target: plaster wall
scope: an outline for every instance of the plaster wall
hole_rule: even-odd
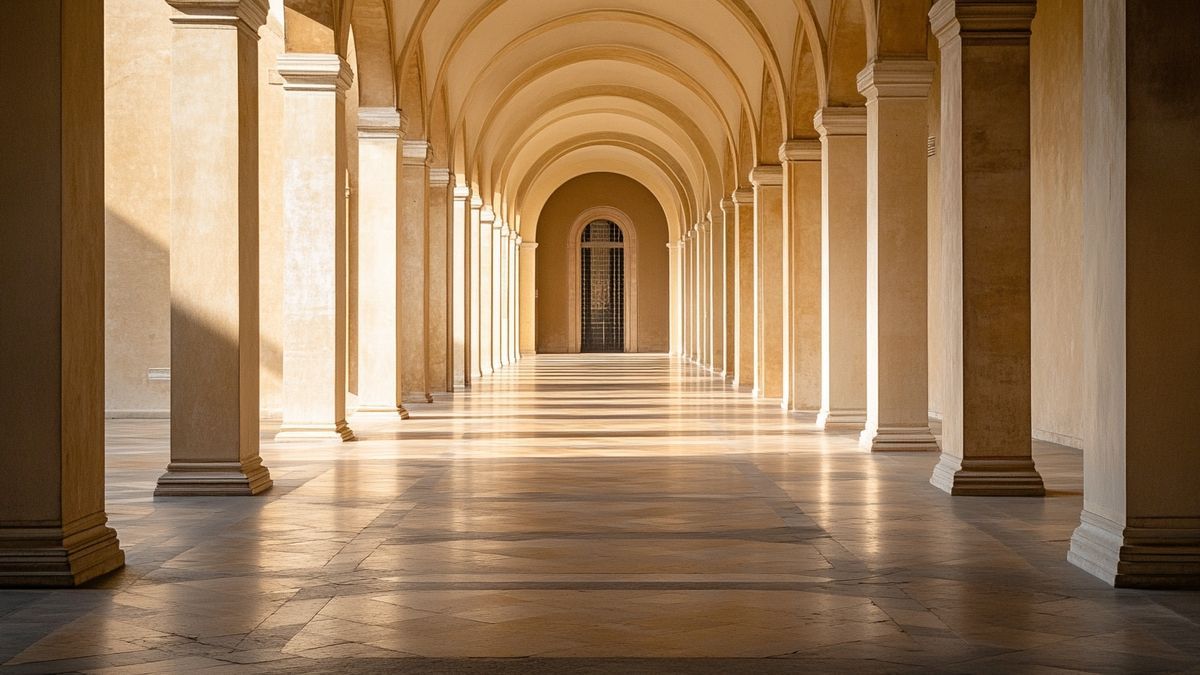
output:
[[[662,207],[652,193],[639,183],[625,176],[611,173],[590,173],[573,179],[563,184],[552,194],[540,214],[537,225],[536,274],[536,344],[538,353],[563,353],[569,351],[569,278],[569,229],[582,211],[599,206],[609,206],[621,210],[631,218],[637,234],[638,351],[643,352],[667,352],[669,348],[669,262],[667,221]]]
[[[1082,347],[1081,305],[1082,301],[1082,0],[1040,0],[1033,25],[1030,50],[1031,88],[1031,294],[1032,424],[1034,437],[1077,447],[1081,445]],[[941,239],[938,205],[939,155],[929,157],[929,242],[930,411],[938,418],[944,410],[942,378],[946,377],[940,333],[942,288],[939,283],[943,263],[938,244]],[[929,119],[930,134],[937,136],[940,83],[934,80]],[[935,41],[931,40],[930,59],[939,62]]]
[[[167,369],[170,364],[170,138],[171,7],[161,0],[106,0],[104,7],[105,138],[105,404],[108,417],[166,417],[169,413],[170,381],[151,376],[151,369]],[[283,50],[283,34],[279,4],[273,0],[267,24],[260,30],[259,53],[260,290],[261,372],[260,404],[265,415],[277,414],[281,407],[280,388],[282,369],[282,179],[280,121],[282,117],[282,89],[272,84],[275,56]]]

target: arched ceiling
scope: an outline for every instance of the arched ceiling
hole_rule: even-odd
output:
[[[360,96],[377,106],[393,98],[415,127],[446,152],[437,159],[530,241],[544,201],[567,179],[597,170],[621,173],[645,184],[661,202],[674,239],[713,209],[732,187],[747,185],[749,167],[776,163],[780,139],[815,136],[810,118],[819,106],[858,104],[851,77],[874,55],[906,49],[920,41],[908,33],[921,31],[930,0],[887,0],[905,25],[894,30],[876,0],[509,0],[283,0],[292,13],[324,20],[333,15],[351,16],[362,70]],[[391,62],[395,85],[381,77],[381,63]],[[332,4],[334,11],[313,9],[324,1]]]

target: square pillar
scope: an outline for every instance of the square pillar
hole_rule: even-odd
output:
[[[171,235],[170,258],[171,298],[171,459],[155,490],[155,496],[254,495],[273,484],[259,453],[259,348],[257,30],[266,21],[266,2],[203,3],[180,0],[172,2],[171,115]]]
[[[511,232],[506,223],[501,229],[498,242],[499,262],[498,326],[499,330],[497,344],[499,362],[503,365],[510,365],[510,360],[508,351],[510,311],[509,301],[511,264],[510,260],[511,250]]]
[[[736,229],[735,271],[735,336],[736,368],[732,385],[737,391],[747,393],[753,392],[755,377],[755,307],[754,244],[755,240],[754,211],[754,191],[749,188],[739,188],[731,194],[734,205]]]
[[[346,169],[344,96],[352,78],[350,68],[337,54],[307,53],[284,53],[277,58],[277,71],[283,80],[284,98],[283,138],[287,138],[284,160],[284,198],[283,419],[277,439],[352,441],[355,437],[346,423],[346,327],[347,301],[345,175]]]
[[[498,370],[503,367],[502,352],[502,309],[503,287],[503,241],[506,224],[497,216],[492,223],[491,234],[491,255],[490,284],[491,295],[489,307],[491,329],[489,336],[488,348],[490,353],[492,368]]]
[[[783,184],[784,216],[790,254],[789,267],[789,301],[785,309],[785,319],[788,323],[789,380],[788,409],[816,413],[821,406],[822,338],[821,302],[822,254],[821,164],[822,146],[818,139],[795,139],[784,144],[780,149],[780,159],[783,164],[784,179]]]
[[[469,217],[467,225],[469,231],[470,275],[469,302],[470,307],[469,334],[469,358],[472,381],[484,375],[483,366],[482,336],[483,332],[483,315],[481,311],[482,301],[481,254],[485,238],[482,233],[481,216],[482,200],[475,194],[468,199]]]
[[[1195,115],[1200,98],[1200,68],[1195,53],[1200,6],[1194,3],[1128,2],[1121,0],[1090,0],[1084,4],[1083,103],[1084,108],[1083,203],[1084,507],[1071,541],[1067,560],[1106,582],[1119,587],[1200,588],[1200,432],[1195,422],[1200,415],[1200,296],[1200,238],[1196,233],[1200,210],[1200,134]],[[1162,79],[1169,71],[1172,87],[1162,87]]]
[[[872,451],[938,451],[938,447],[928,425],[927,230],[927,187],[928,95],[934,68],[933,63],[922,58],[885,60],[870,64],[858,76],[859,89],[867,99],[867,298],[866,314],[867,348],[867,417],[859,446]]]
[[[496,368],[493,358],[493,324],[492,313],[494,280],[493,276],[494,260],[493,253],[495,237],[493,231],[495,216],[490,206],[481,207],[479,221],[480,246],[479,257],[479,273],[480,287],[479,294],[480,338],[479,348],[480,354],[480,365],[482,374],[491,374]]]
[[[430,169],[428,187],[429,283],[427,348],[429,361],[429,391],[448,392],[453,391],[451,376],[452,329],[450,322],[452,318],[451,305],[452,299],[451,284],[453,271],[451,252],[453,243],[450,222],[452,198],[450,184],[450,174],[448,169]]]
[[[401,347],[399,317],[402,280],[399,269],[400,251],[398,235],[400,213],[401,157],[404,127],[404,116],[395,108],[367,108],[358,109],[359,177],[358,215],[359,225],[358,268],[360,288],[365,289],[359,296],[359,344],[358,411],[393,415],[406,419],[409,413],[402,405]]]
[[[866,413],[866,110],[857,106],[820,109],[814,120],[822,145],[822,332],[822,393],[817,425],[821,429],[863,430]]]
[[[103,9],[101,0],[43,0],[0,4],[0,25],[6,45],[6,84],[12,88],[6,100],[3,133],[5,196],[0,202],[0,368],[0,415],[9,422],[0,456],[0,586],[75,586],[122,567],[125,558],[105,513],[104,420],[104,122]]]
[[[400,302],[401,360],[403,391],[403,401],[407,403],[432,403],[432,377],[430,353],[434,350],[429,340],[430,314],[430,235],[428,201],[429,165],[432,159],[430,144],[424,140],[408,140],[403,143],[402,189],[402,211],[399,232],[401,287]]]
[[[516,363],[520,358],[519,338],[520,328],[520,272],[521,262],[520,250],[521,236],[514,230],[510,235],[510,275],[509,310],[510,322],[508,334],[509,355],[510,363]]]
[[[931,24],[941,48],[941,127],[939,138],[944,320],[943,331],[947,373],[945,380],[942,455],[930,482],[954,495],[1042,496],[1044,485],[1032,458],[1031,422],[1030,297],[1030,149],[1029,38],[1036,0],[1015,0],[1005,3],[970,0],[940,0],[930,12]]]
[[[683,356],[683,320],[684,304],[682,288],[682,267],[683,247],[681,241],[667,243],[668,253],[669,276],[670,334],[670,354],[679,356]]]
[[[452,193],[452,235],[453,239],[451,265],[452,317],[452,351],[451,355],[452,387],[454,391],[462,391],[470,387],[473,372],[470,360],[470,336],[471,314],[469,310],[471,285],[470,196],[469,187],[454,185]]]
[[[711,300],[712,306],[709,330],[711,337],[712,368],[715,374],[724,378],[726,370],[725,323],[726,318],[725,295],[725,234],[726,222],[724,212],[720,207],[711,217],[710,236],[710,248]]]
[[[733,385],[736,368],[736,329],[737,315],[736,311],[737,277],[737,219],[736,206],[731,198],[723,198],[720,203],[724,225],[723,299],[724,303],[724,321],[723,330],[725,361],[723,373],[724,380],[727,385]]]
[[[521,241],[518,245],[520,253],[520,350],[522,354],[536,354],[536,256],[537,242]]]
[[[755,346],[755,395],[760,398],[781,399],[784,382],[783,374],[785,365],[784,344],[786,337],[783,324],[783,314],[786,303],[784,278],[786,266],[784,247],[782,203],[782,167],[778,165],[761,165],[751,171],[750,179],[754,187],[754,214]]]

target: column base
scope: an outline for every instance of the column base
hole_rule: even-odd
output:
[[[1142,527],[1123,527],[1109,519],[1083,510],[1079,527],[1073,533],[1067,558],[1069,562],[1113,586],[1129,588],[1200,588],[1200,528]]]
[[[0,528],[0,587],[74,587],[123,567],[125,559],[114,530],[106,525],[107,517],[103,511],[71,524],[70,528],[5,526]]]
[[[816,424],[819,429],[832,431],[845,430],[853,430],[860,431],[865,427],[866,419],[866,411],[858,409],[823,409],[818,413]]]
[[[344,419],[332,424],[312,424],[284,423],[274,438],[275,441],[348,442],[357,440],[353,432],[348,426]]]
[[[405,393],[402,397],[402,401],[409,403],[434,403],[434,398],[430,393],[424,392],[411,392],[409,393]]]
[[[259,456],[242,462],[173,462],[168,464],[167,471],[158,480],[153,496],[250,496],[258,494],[270,488],[274,482]]]
[[[931,484],[952,495],[959,496],[1025,496],[1040,497],[1045,495],[1044,484],[1034,465],[1032,458],[1008,457],[961,458],[943,452],[939,462],[935,467],[930,480]]]
[[[934,452],[940,449],[928,426],[873,426],[869,425],[860,434],[859,443],[860,447],[871,452]]]
[[[402,405],[392,405],[366,404],[357,406],[355,413],[366,413],[379,416],[389,416],[394,415],[401,419],[410,419],[410,412]]]

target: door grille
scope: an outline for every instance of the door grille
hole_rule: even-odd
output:
[[[622,232],[614,222],[598,219],[584,228],[581,244],[581,352],[624,352],[625,307],[624,288],[624,245]]]

